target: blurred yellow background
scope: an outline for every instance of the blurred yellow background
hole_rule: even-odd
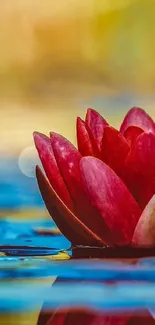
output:
[[[28,0],[6,0],[0,2],[0,111],[1,115],[0,124],[0,153],[6,155],[13,153],[17,154],[26,147],[32,144],[32,130],[38,130],[45,132],[52,130],[62,133],[74,141],[75,117],[81,113],[82,117],[86,108],[92,105],[108,117],[110,122],[118,126],[119,120],[131,105],[141,105],[154,115],[155,68],[154,60],[155,56],[155,0],[59,0],[55,1],[47,0],[42,1]],[[109,101],[104,100],[109,97]]]

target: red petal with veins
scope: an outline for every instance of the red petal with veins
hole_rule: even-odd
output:
[[[34,141],[41,161],[49,181],[54,189],[57,193],[59,197],[60,197],[70,210],[74,212],[74,210],[73,203],[67,188],[60,173],[52,148],[50,138],[49,139],[46,135],[36,132],[34,132]]]
[[[141,207],[144,208],[154,194],[155,192],[155,134],[151,133],[147,133],[143,132],[143,133],[139,135],[135,143],[131,149],[127,157],[126,162],[126,181],[130,190],[134,196]]]
[[[86,126],[86,124],[79,116],[77,119],[77,137],[78,149],[80,152],[82,156],[89,156],[87,155],[93,156],[94,154],[94,152],[90,139]]]
[[[36,175],[39,187],[41,193],[47,209],[58,227],[60,230],[64,235],[72,244],[77,245],[90,245],[103,246],[103,242],[78,219],[67,207],[60,199],[50,184],[48,180],[42,172],[40,168],[37,165],[36,171]]]
[[[62,136],[58,134],[54,133],[51,133],[51,142],[54,153],[63,178],[68,188],[73,199],[74,200],[78,200],[79,193],[81,189],[81,181],[80,176],[79,163],[82,157],[82,156],[78,150],[74,147],[72,143]]]
[[[76,148],[66,139],[60,135],[55,133],[51,133],[51,140],[52,146],[56,159],[64,180],[69,190],[75,206],[76,214],[81,221],[95,233],[99,236],[103,238],[103,233],[101,228],[100,223],[102,219],[100,215],[96,209],[92,207],[86,195],[81,177],[80,169],[79,164],[82,157]]]
[[[149,202],[145,208],[136,226],[133,237],[132,242],[133,245],[137,247],[146,247],[155,246],[155,195],[154,195]]]
[[[104,132],[102,144],[102,160],[114,170],[118,176],[123,177],[124,167],[124,163],[130,148],[127,142],[127,141],[121,133],[115,129],[109,126],[104,127]]]
[[[128,127],[124,133],[124,137],[125,137],[130,147],[132,147],[132,146],[135,142],[138,136],[143,132],[145,132],[140,128],[135,126],[132,126]]]
[[[124,184],[111,168],[104,163],[98,159],[91,157],[83,157],[81,160],[80,165],[83,182],[86,192],[91,203],[98,211],[102,217],[102,232],[106,237],[106,230],[109,230],[110,235],[109,236],[114,245],[122,245],[130,243],[132,238],[135,227],[139,219],[141,213],[140,209],[138,205]],[[108,238],[105,237],[107,241]]]
[[[86,122],[86,126],[88,130],[89,134],[95,154],[98,158],[100,158],[102,147],[102,141],[104,129],[107,124],[108,126],[108,124],[104,118],[97,112],[94,110],[89,108],[87,111],[85,122]]]
[[[129,126],[136,126],[140,128],[146,132],[151,132],[155,133],[155,124],[151,117],[142,109],[138,107],[134,107],[130,109],[124,119],[122,124],[120,128],[120,132],[124,134],[124,133]]]

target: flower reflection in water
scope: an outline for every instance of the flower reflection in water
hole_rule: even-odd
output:
[[[38,319],[37,325],[155,325],[155,321],[152,315],[148,309],[144,308],[137,310],[133,307],[133,309],[127,311],[119,309],[114,310],[115,308],[110,312],[102,311],[102,309],[98,310],[84,307],[80,306],[74,307],[71,306],[67,307],[61,306],[55,309],[49,307],[50,305],[48,301],[46,301],[43,306]],[[61,283],[68,282],[69,287],[72,283],[71,279],[67,281],[65,279],[58,278],[53,285],[55,286]],[[80,281],[76,283],[85,285],[86,281]],[[109,282],[110,286],[115,284],[117,281],[113,281]],[[72,282],[75,283],[75,280]],[[102,281],[100,284],[102,285]]]
[[[49,320],[46,325],[151,325],[155,324],[155,322],[151,315],[149,313],[145,312],[140,316],[136,315],[136,313],[131,316],[125,315],[116,315],[118,316],[110,315],[105,315],[93,312],[93,311],[78,309],[71,310],[67,309],[69,310],[60,310],[55,312]]]
[[[114,315],[115,314],[104,314],[90,310],[82,308],[60,308],[58,309],[52,313],[44,314],[45,313],[40,314],[40,317],[38,322],[37,325],[154,325],[155,321],[151,314],[147,311],[142,311],[140,315],[138,312],[137,314],[135,310],[132,314],[124,314],[122,313]]]

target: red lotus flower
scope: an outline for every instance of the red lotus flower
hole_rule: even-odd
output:
[[[46,177],[38,167],[36,173],[39,186],[41,193],[47,208],[60,230],[73,244],[102,246],[106,244],[112,246],[118,245],[147,246],[153,246],[155,242],[155,130],[155,123],[147,113],[141,109],[134,107],[126,115],[119,131],[108,125],[108,124],[101,115],[92,109],[88,109],[85,121],[77,117],[77,134],[78,150],[66,139],[62,136],[52,132],[50,138],[42,134],[35,132],[34,137],[36,147],[46,174]]]

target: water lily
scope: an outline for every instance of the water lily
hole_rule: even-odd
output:
[[[49,212],[60,230],[70,241],[74,245],[119,246],[130,245],[136,247],[149,247],[155,245],[155,128],[155,124],[151,117],[141,108],[135,107],[129,110],[122,123],[119,131],[112,127],[108,123],[99,113],[92,109],[87,110],[85,121],[78,117],[77,120],[77,136],[78,150],[65,138],[57,133],[51,132],[50,137],[34,131],[34,139],[46,176],[38,166],[36,169],[36,174],[40,190],[44,201]]]

